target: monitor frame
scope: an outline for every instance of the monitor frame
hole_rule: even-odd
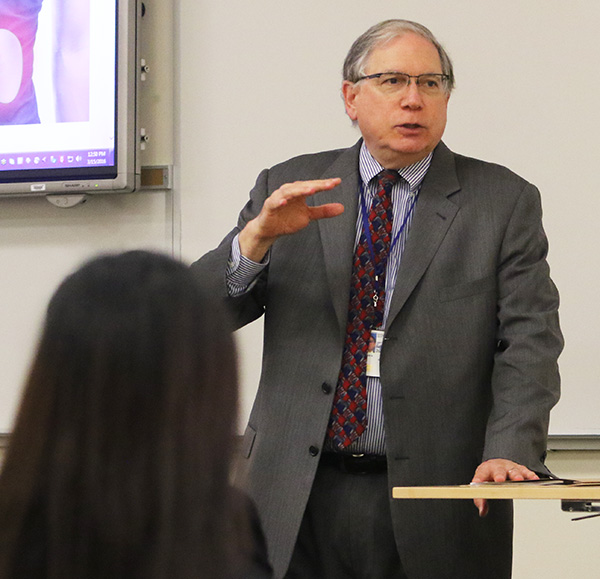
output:
[[[140,189],[141,163],[141,145],[138,98],[142,73],[139,56],[140,52],[140,24],[144,8],[141,0],[116,0],[116,62],[115,129],[116,152],[115,157],[115,170],[112,175],[94,174],[94,167],[58,169],[30,169],[25,177],[22,171],[0,171],[0,198],[79,195],[133,192]]]

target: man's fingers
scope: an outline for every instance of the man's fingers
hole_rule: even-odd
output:
[[[488,503],[486,499],[476,498],[477,499],[473,499],[473,501],[475,505],[479,512],[479,516],[481,517],[485,517],[488,513],[489,507]]]
[[[506,459],[491,459],[481,464],[476,470],[473,478],[473,482],[482,482],[486,481],[503,482],[507,480],[521,481],[524,480],[534,480],[540,477],[525,466]]]
[[[540,478],[536,473],[521,465],[516,466],[508,469],[506,475],[506,480],[513,480],[517,481],[522,480],[536,480]]]
[[[308,194],[331,189],[335,187],[341,183],[341,178],[327,178],[329,179],[324,179],[292,182],[285,185],[282,187],[302,190]]]
[[[311,220],[318,220],[318,219],[335,217],[341,214],[344,210],[344,205],[337,203],[333,203],[329,204],[325,204],[320,206],[313,207],[309,207],[308,209]]]
[[[341,178],[333,178],[329,179],[305,181],[299,181],[282,185],[271,197],[283,205],[293,199],[300,197],[306,197],[314,194],[318,192],[332,189],[341,183]]]

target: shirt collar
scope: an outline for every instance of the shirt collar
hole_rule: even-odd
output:
[[[433,155],[433,151],[423,159],[413,164],[398,170],[399,175],[408,182],[411,193],[415,193],[419,188],[430,166]],[[368,150],[366,145],[363,140],[360,151],[359,160],[359,171],[363,183],[367,184],[379,173],[384,169],[375,159]]]

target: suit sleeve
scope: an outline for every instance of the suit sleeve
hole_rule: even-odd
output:
[[[542,214],[539,191],[528,183],[518,197],[506,229],[499,259],[498,278],[498,338],[492,377],[492,407],[487,426],[483,461],[493,458],[507,458],[524,465],[539,473],[545,474],[549,472],[544,465],[550,409],[558,402],[560,385],[557,360],[563,345],[558,316],[559,299],[557,290],[551,279],[547,260],[548,243],[542,226]]]
[[[225,302],[229,310],[233,315],[233,322],[236,329],[241,327],[257,319],[263,314],[265,305],[265,293],[268,275],[268,265],[260,274],[250,291],[236,297],[230,297],[226,280],[228,263],[231,255],[232,242],[249,221],[258,215],[268,194],[268,170],[263,170],[258,177],[248,202],[240,212],[237,225],[222,241],[217,248],[209,252],[192,264],[191,268],[200,283]]]

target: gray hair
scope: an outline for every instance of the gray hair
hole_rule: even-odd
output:
[[[360,77],[364,76],[368,59],[375,48],[407,33],[415,33],[432,43],[437,50],[440,58],[443,74],[447,76],[446,87],[449,94],[455,86],[455,80],[452,62],[449,56],[443,47],[428,28],[416,22],[398,19],[391,19],[379,23],[373,26],[355,40],[346,57],[343,68],[343,79],[355,83]]]

